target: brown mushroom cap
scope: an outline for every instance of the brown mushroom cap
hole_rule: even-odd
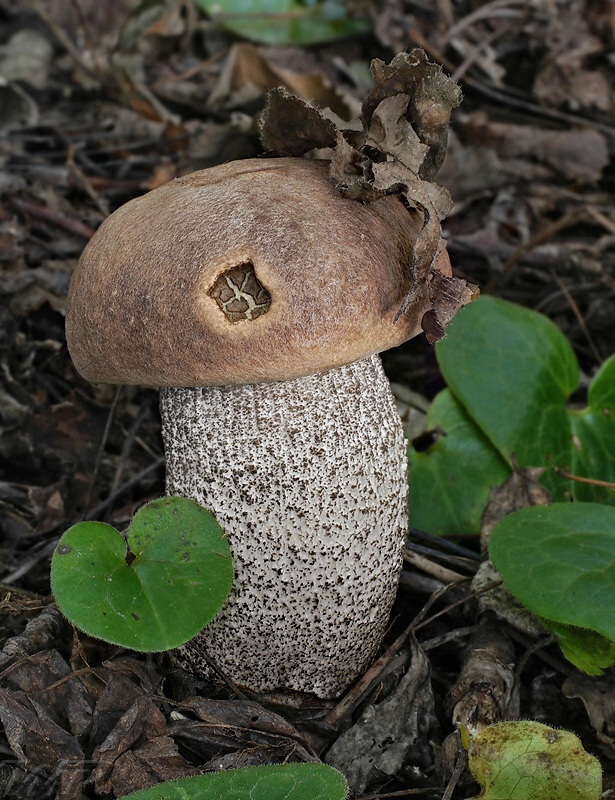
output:
[[[412,254],[422,218],[408,210],[397,196],[388,196],[366,205],[342,197],[329,177],[326,163],[292,158],[235,162],[184,176],[122,206],[105,221],[85,249],[70,283],[66,325],[67,344],[78,371],[91,382],[177,386],[224,385],[284,380],[347,364],[367,355],[391,348],[419,333],[422,316],[430,308],[425,274],[416,275],[420,296],[396,322],[395,317],[413,283]],[[446,274],[450,268],[444,251],[435,266]]]

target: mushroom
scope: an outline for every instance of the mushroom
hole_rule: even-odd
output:
[[[330,698],[338,695],[371,662],[383,638],[396,592],[407,528],[406,444],[390,388],[377,354],[418,334],[427,320],[439,327],[433,296],[454,282],[443,241],[418,264],[416,246],[426,219],[399,194],[382,193],[366,204],[343,196],[330,176],[328,162],[288,157],[239,161],[184,176],[122,206],[104,222],[81,256],[70,285],[66,325],[67,342],[75,366],[86,379],[98,383],[146,384],[161,387],[161,416],[167,463],[166,493],[192,498],[211,510],[227,534],[237,571],[231,596],[214,621],[177,653],[178,662],[197,674],[211,678],[211,664],[235,683],[258,693],[283,687]]]

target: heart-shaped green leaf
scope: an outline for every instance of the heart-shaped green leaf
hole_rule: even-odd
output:
[[[349,792],[345,777],[330,766],[314,763],[295,764],[271,765],[228,770],[175,780],[127,795],[123,800],[345,800]]]
[[[602,775],[599,761],[585,751],[579,739],[568,731],[556,730],[538,722],[522,720],[504,722],[489,726],[472,739],[468,749],[468,768],[482,787],[479,800],[600,800],[602,786]]]
[[[98,522],[82,522],[70,528],[62,537],[52,559],[51,574],[52,590],[58,607],[73,624],[91,636],[138,651],[157,652],[174,648],[188,641],[210,621],[222,606],[230,590],[233,574],[230,551],[223,531],[210,512],[191,500],[177,497],[164,497],[146,504],[135,515],[125,538],[109,524]]]
[[[534,613],[546,619],[594,631],[615,642],[615,516],[615,507],[589,503],[567,503],[527,508],[505,517],[495,528],[490,538],[489,553],[510,592]]]

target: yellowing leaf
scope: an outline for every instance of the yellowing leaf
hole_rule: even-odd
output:
[[[602,787],[601,768],[598,760],[585,751],[579,739],[570,732],[554,729],[535,721],[509,721],[490,726],[472,738],[468,752],[468,766],[473,776],[481,785],[480,800],[600,800]]]

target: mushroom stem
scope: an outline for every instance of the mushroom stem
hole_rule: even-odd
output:
[[[227,533],[237,571],[231,596],[214,621],[177,653],[181,664],[198,675],[209,676],[205,653],[237,684],[258,692],[284,688],[310,692],[324,698],[335,697],[358,676],[374,656],[382,640],[396,592],[407,528],[406,448],[401,423],[378,355],[345,366],[285,382],[251,385],[161,389],[161,410],[167,462],[167,494],[189,497],[210,509]]]

